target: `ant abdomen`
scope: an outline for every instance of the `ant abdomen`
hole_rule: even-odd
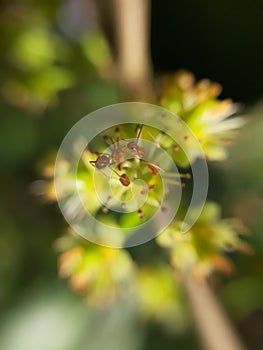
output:
[[[130,184],[131,183],[129,177],[128,178],[127,173],[126,175],[125,173],[121,175],[119,179],[123,186],[128,187]]]
[[[110,161],[110,159],[109,155],[103,155],[99,156],[95,162],[95,167],[100,170],[100,169],[104,169],[105,168],[109,165]]]

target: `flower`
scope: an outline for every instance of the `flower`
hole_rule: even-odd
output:
[[[250,246],[241,239],[239,234],[246,234],[247,230],[239,220],[235,219],[222,219],[219,205],[213,202],[207,202],[200,216],[195,224],[187,233],[181,233],[180,229],[182,222],[175,222],[157,237],[157,243],[161,246],[169,249],[171,258],[171,262],[173,266],[180,270],[192,270],[201,275],[207,276],[215,270],[221,271],[227,274],[232,273],[233,269],[232,264],[225,254],[225,253],[237,250],[249,253],[251,252]]]
[[[176,277],[172,268],[168,265],[163,263],[164,264],[158,264],[154,266],[144,266],[137,272],[137,286],[136,290],[138,294],[139,308],[144,318],[154,320],[171,331],[179,331],[184,329],[189,319],[183,292],[179,282],[175,277]]]
[[[237,111],[236,105],[229,100],[220,101],[216,100],[208,100],[195,108],[187,117],[186,121],[189,127],[193,130],[201,145],[208,160],[223,160],[227,158],[228,154],[227,147],[237,135],[237,130],[244,125],[245,121],[244,117],[228,118]]]
[[[56,248],[61,251],[58,262],[58,269],[60,277],[69,279],[69,284],[74,291],[86,297],[88,302],[92,305],[99,307],[103,307],[111,304],[119,298],[127,298],[133,290],[133,284],[135,269],[134,264],[128,252],[123,249],[112,249],[89,243],[83,239],[79,238],[70,230],[70,234],[64,236],[56,241]]]
[[[208,160],[221,160],[226,159],[228,155],[227,146],[231,144],[232,140],[236,137],[238,129],[245,123],[245,117],[231,117],[238,111],[238,106],[229,99],[219,100],[218,97],[221,91],[221,86],[207,79],[200,80],[199,82],[195,82],[195,79],[192,73],[185,71],[180,71],[172,77],[164,79],[164,91],[159,103],[176,114],[184,120],[193,132],[200,143]]]

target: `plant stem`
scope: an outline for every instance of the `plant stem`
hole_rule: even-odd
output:
[[[149,53],[149,26],[150,0],[113,0],[113,6],[115,14],[116,37],[117,41],[118,64],[119,78],[126,94],[130,98],[135,98],[140,100],[144,99],[148,102],[154,100],[154,93],[151,78],[152,74]]]
[[[237,335],[220,304],[218,302],[213,292],[205,279],[198,278],[191,273],[183,274],[183,281],[187,292],[196,326],[200,339],[205,350],[245,350],[244,346]]]

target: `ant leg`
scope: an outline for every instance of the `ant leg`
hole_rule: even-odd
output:
[[[138,140],[136,142],[138,143],[139,140],[141,135],[144,124],[140,124],[138,129],[136,139]]]
[[[165,181],[166,183],[172,185],[181,186],[181,188],[183,188],[187,185],[183,182],[180,182],[172,179],[166,178]]]
[[[152,133],[149,129],[149,127],[148,129],[145,125],[144,128],[145,126],[145,130],[148,134],[153,140],[157,147],[160,148],[160,145],[156,138],[154,137]]]
[[[160,145],[159,143],[153,135],[151,131],[150,131],[148,127],[147,128],[144,124],[140,124],[137,135],[136,140],[137,138],[137,144],[141,136],[143,127],[144,127],[145,130],[148,134],[153,140],[155,144],[156,144],[159,149]]]
[[[169,172],[165,172],[164,177],[177,178],[191,179],[191,174],[189,173],[184,173],[182,174]]]
[[[109,146],[114,146],[114,148],[116,143],[113,138],[108,135],[104,135],[103,138],[107,143]]]
[[[140,159],[140,161],[146,164],[151,171],[153,175],[155,175],[159,173],[159,171],[165,172],[165,170],[160,167],[159,164],[154,163],[146,161],[142,159]]]
[[[110,166],[109,167],[119,178],[121,176],[117,171]]]
[[[117,135],[116,140],[115,142],[114,138],[108,135],[107,134],[103,136],[104,140],[108,143],[109,146],[113,146],[116,149],[119,147],[115,144],[118,144],[122,138],[120,136],[120,128],[118,127],[115,128],[115,133],[118,133],[118,137]]]
[[[180,182],[172,179],[166,178],[164,178],[164,179],[167,184],[176,185],[180,185]]]

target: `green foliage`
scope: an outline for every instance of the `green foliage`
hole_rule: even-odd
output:
[[[222,101],[217,98],[221,91],[220,84],[210,82],[207,78],[195,83],[195,75],[186,71],[180,71],[173,76],[165,78],[163,82],[164,88],[160,102],[160,104],[170,110],[182,118],[188,125],[198,139],[208,160],[223,160],[227,158],[228,154],[226,146],[236,137],[238,129],[246,122],[242,117],[229,118],[237,111],[237,107],[230,99]]]
[[[182,234],[179,228],[181,223],[176,221],[157,238],[157,242],[162,246],[169,249],[172,261],[172,265],[177,269],[185,271],[194,270],[198,275],[207,276],[214,270],[216,270],[227,273],[232,273],[233,268],[230,260],[222,253],[227,252],[231,252],[235,250],[240,250],[244,252],[251,252],[251,248],[239,238],[239,234],[248,233],[241,222],[236,219],[221,219],[220,208],[218,204],[211,202],[207,202],[204,207],[202,213],[195,224],[186,234]]]
[[[211,164],[211,199],[216,198],[224,209],[223,214],[216,203],[208,203],[202,216],[189,233],[181,237],[177,231],[180,218],[155,242],[128,250],[117,251],[93,245],[71,233],[53,205],[43,205],[43,201],[54,202],[53,169],[57,149],[62,139],[71,126],[84,115],[97,108],[120,101],[120,94],[116,83],[112,78],[115,73],[106,41],[92,17],[83,22],[74,20],[74,27],[82,28],[77,36],[71,35],[67,21],[63,18],[64,29],[58,19],[62,12],[62,8],[72,2],[15,1],[2,3],[0,12],[1,86],[0,93],[1,117],[0,140],[1,176],[0,293],[1,318],[0,335],[0,348],[4,350],[23,349],[68,350],[83,349],[127,349],[187,347],[194,349],[197,345],[188,329],[191,319],[180,281],[179,270],[189,268],[202,275],[210,275],[220,286],[220,296],[230,315],[239,322],[252,312],[262,306],[262,179],[262,105],[253,111],[253,122],[248,124],[239,138],[237,129],[245,121],[233,115],[238,110],[230,100],[221,101],[218,97],[222,87],[207,80],[196,82],[192,73],[182,72],[166,77],[160,90],[161,99],[157,102],[184,119],[199,139],[209,160],[222,160],[228,156],[228,146],[232,140],[237,139],[226,161]],[[78,181],[81,195],[90,194],[89,209],[101,218],[122,226],[142,223],[136,211],[131,215],[128,222],[104,213],[92,190],[91,178],[94,170],[88,161],[97,159],[97,153],[83,154],[78,171]],[[157,141],[174,157],[178,165],[185,167],[189,164],[181,150],[171,151],[175,146],[168,137],[164,136]],[[54,241],[58,255],[58,269],[60,276],[69,280],[70,287],[83,298],[78,298],[68,290],[63,281],[58,282],[55,266]],[[243,226],[236,220],[221,217],[241,216],[252,229],[253,235],[248,238],[243,235]],[[64,194],[71,192],[72,174],[62,167]],[[156,177],[157,188],[151,192],[153,204],[151,210],[143,209],[146,216],[151,216],[161,189]],[[243,94],[250,92],[250,85],[245,86],[243,81],[234,81],[230,73],[229,80],[235,88],[238,84]],[[235,265],[238,272],[234,279],[217,277],[216,270],[229,274]],[[246,240],[253,246],[256,255],[249,257],[234,253],[235,249],[250,252]],[[179,345],[180,337],[167,336],[163,329],[186,333]],[[80,1],[73,1],[72,14],[80,8]],[[128,130],[123,129],[124,138],[133,134]],[[241,75],[251,77],[250,70],[244,70]],[[91,152],[101,152],[97,144]],[[230,56],[239,57],[232,49]],[[159,133],[151,129],[155,137],[159,137]],[[116,190],[121,185],[116,179]],[[146,340],[142,346],[142,335]],[[218,47],[217,40],[212,43]],[[254,42],[247,36],[247,41]]]
[[[236,250],[250,253],[251,249],[239,235],[248,233],[243,224],[238,219],[222,219],[219,205],[209,201],[204,207],[201,215],[188,233],[182,234],[179,228],[182,223],[177,216],[174,221],[156,240],[157,244],[165,248],[168,253],[171,266],[163,261],[161,250],[156,255],[157,262],[153,267],[146,262],[143,266],[138,267],[127,252],[91,245],[78,240],[69,247],[62,242],[62,253],[59,259],[60,276],[69,278],[70,284],[73,289],[88,297],[88,302],[98,306],[111,304],[121,295],[131,293],[133,284],[137,286],[136,301],[145,318],[154,319],[167,327],[179,330],[187,325],[187,312],[174,271],[193,271],[200,276],[206,277],[217,271],[227,274],[233,273],[234,268],[227,254]],[[219,92],[219,85],[204,80],[194,85],[194,76],[187,72],[179,72],[169,83],[170,88],[165,90],[161,103],[175,111],[176,104],[177,112],[186,122],[196,137],[200,140],[207,158],[219,160],[227,156],[226,147],[230,140],[236,136],[236,129],[244,123],[243,118],[227,119],[233,112],[235,107],[229,100],[221,101],[216,98]],[[136,211],[123,217],[107,210],[98,200],[92,179],[99,156],[95,152],[103,152],[108,146],[107,141],[117,142],[118,146],[126,148],[125,139],[136,137],[135,125],[118,125],[118,133],[115,127],[97,135],[82,155],[77,174],[77,183],[82,201],[87,208],[97,219],[116,227],[127,227],[139,225],[141,221],[153,216],[153,210],[149,210],[149,204],[140,208],[143,218]],[[158,208],[164,188],[159,180],[159,170],[152,172],[151,165],[139,159],[120,162],[121,168],[116,167],[110,184],[120,201],[125,201],[130,195],[130,188],[122,184],[118,173],[124,174],[132,181],[137,178],[143,179],[152,189],[148,191],[148,202],[152,208]],[[184,153],[169,136],[149,127],[147,130],[142,129],[142,138],[159,143],[172,157],[177,165],[188,167],[189,161]],[[72,185],[74,180],[69,164],[61,163],[58,180],[61,188],[59,196],[67,198],[73,189]],[[97,171],[96,184],[102,193],[106,184],[107,166],[100,171]],[[190,136],[187,151],[193,161],[196,156],[194,145]],[[125,280],[118,280],[115,275],[122,276],[121,272],[114,268],[124,266]],[[94,229],[93,235],[104,235]],[[182,218],[185,208],[180,207]],[[51,190],[51,196],[47,194],[50,200],[54,197]],[[67,208],[75,206],[69,202]],[[154,296],[152,300],[150,290]],[[93,160],[94,164],[89,163]]]

